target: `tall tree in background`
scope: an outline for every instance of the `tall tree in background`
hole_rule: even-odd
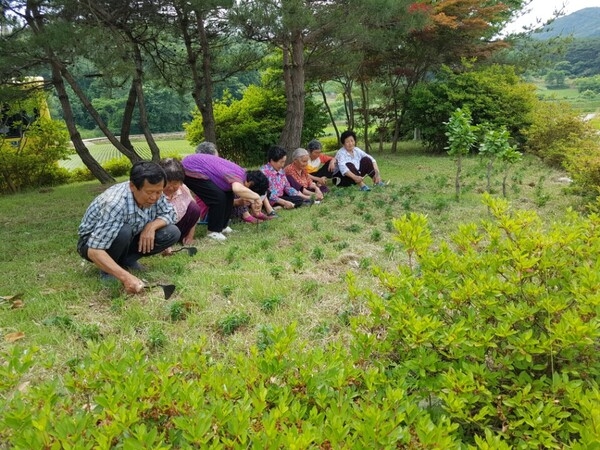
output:
[[[81,2],[87,15],[85,22],[92,26],[99,26],[108,32],[108,39],[117,49],[124,60],[128,60],[126,76],[131,79],[131,86],[123,117],[121,132],[121,143],[131,151],[135,153],[129,139],[133,114],[133,109],[137,101],[140,127],[149,146],[153,160],[157,162],[160,158],[160,151],[149,128],[147,111],[143,85],[145,69],[144,56],[144,48],[156,48],[164,37],[162,32],[158,15],[162,5],[158,2],[131,2],[125,3],[115,0],[98,0],[93,2]]]
[[[325,2],[305,0],[240,0],[235,8],[231,10],[231,20],[241,28],[245,36],[253,40],[266,43],[280,51],[282,56],[283,77],[287,104],[285,122],[279,144],[285,148],[289,153],[301,145],[301,136],[305,104],[305,73],[308,55],[316,48],[323,44],[341,23],[336,23],[337,10],[344,8],[334,2]]]
[[[167,84],[178,89],[190,89],[196,106],[202,117],[204,139],[213,142],[217,142],[216,127],[213,108],[215,84],[227,82],[235,76],[252,68],[264,55],[258,45],[246,45],[227,20],[227,12],[233,2],[226,0],[170,0],[170,7],[162,14],[172,25],[173,40],[169,45],[170,52],[165,50],[158,66]],[[184,51],[179,51],[182,46]]]

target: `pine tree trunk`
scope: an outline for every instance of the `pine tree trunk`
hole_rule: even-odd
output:
[[[303,125],[303,121],[305,102],[305,88],[304,57],[303,53],[304,49],[301,32],[295,31],[291,42],[283,47],[283,72],[287,105],[285,121],[280,141],[280,145],[287,151],[289,161],[292,152],[301,145],[301,136]]]

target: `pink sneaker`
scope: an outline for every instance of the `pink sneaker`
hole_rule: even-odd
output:
[[[257,218],[250,215],[250,216],[243,217],[242,220],[248,223],[257,224],[255,223],[259,223],[262,221]]]

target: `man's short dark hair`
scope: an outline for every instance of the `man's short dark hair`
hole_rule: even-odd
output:
[[[355,142],[357,141],[357,137],[355,132],[351,130],[347,130],[343,132],[340,137],[340,142],[342,146],[343,146],[346,139],[351,136],[352,137],[354,138]]]
[[[185,172],[182,163],[178,159],[174,158],[164,158],[158,163],[163,169],[166,175],[167,182],[176,181],[183,182],[185,178]]]
[[[262,196],[268,191],[269,187],[269,182],[267,177],[262,171],[258,170],[252,170],[246,172],[246,181],[250,183],[249,189],[258,194]]]
[[[166,185],[167,179],[165,172],[159,164],[151,161],[140,161],[133,164],[130,173],[130,181],[137,189],[141,189],[146,180],[151,184],[157,184],[162,181],[164,186]]]
[[[282,158],[286,156],[286,150],[279,146],[273,146],[269,148],[268,155],[268,161],[278,161],[282,159]]]

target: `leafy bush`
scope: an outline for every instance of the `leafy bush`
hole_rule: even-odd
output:
[[[563,167],[566,160],[581,153],[579,149],[584,148],[588,149],[592,143],[598,141],[591,126],[582,120],[579,116],[568,104],[546,102],[537,104],[533,111],[533,120],[531,125],[523,132],[526,139],[525,150],[538,156],[548,164],[555,167]]]
[[[334,153],[341,148],[341,145],[339,141],[336,137],[324,137],[322,138],[318,138],[322,145],[323,151],[323,152],[330,153]]]
[[[65,182],[68,178],[67,172],[58,166],[58,161],[66,157],[71,151],[68,144],[68,137],[65,126],[62,122],[40,117],[39,119],[28,125],[23,138],[16,140],[10,140],[0,139],[0,192],[9,193],[14,193],[24,188],[56,185]]]
[[[128,175],[132,166],[131,161],[127,157],[123,156],[122,157],[114,158],[107,161],[103,164],[104,169],[113,177],[117,177],[121,176]]]
[[[462,225],[451,241],[435,245],[424,214],[411,214],[395,220],[396,238],[408,255],[408,263],[399,267],[398,273],[375,272],[386,288],[383,294],[370,289],[360,290],[351,279],[350,291],[356,297],[368,299],[371,314],[355,319],[357,347],[364,360],[382,359],[387,361],[386,370],[407,382],[414,402],[421,402],[431,411],[449,418],[463,442],[473,444],[481,439],[497,439],[512,448],[559,448],[579,442],[578,448],[590,448],[600,445],[600,422],[591,407],[600,412],[600,394],[597,383],[600,373],[597,345],[600,338],[600,320],[598,304],[600,283],[600,216],[581,217],[572,212],[560,223],[545,228],[536,213],[525,211],[511,212],[506,201],[494,200],[487,194],[483,197],[492,217],[481,222]]]
[[[250,317],[247,313],[242,311],[239,311],[228,314],[217,322],[217,330],[224,335],[230,335],[234,333],[239,329],[247,325],[250,321]]]
[[[160,324],[150,326],[147,341],[132,339],[120,347],[112,337],[88,343],[90,352],[72,361],[61,375],[37,382],[39,370],[58,372],[56,356],[18,342],[0,347],[0,441],[5,448],[382,448],[433,449],[439,448],[522,449],[559,448],[588,449],[600,446],[599,338],[600,216],[583,217],[571,212],[561,222],[546,228],[533,212],[511,212],[506,202],[485,197],[491,216],[481,222],[462,224],[450,242],[435,243],[424,215],[413,214],[394,220],[395,238],[409,257],[392,273],[373,268],[376,279],[347,274],[350,307],[340,312],[339,323],[351,323],[351,337],[322,347],[298,338],[294,323],[285,328],[264,324],[256,326],[256,347],[240,353],[212,351],[205,337],[196,343],[168,342]],[[335,324],[322,320],[314,330],[325,335]],[[51,325],[64,326],[68,321],[52,319]],[[169,343],[169,351],[159,351]]]
[[[487,124],[493,128],[505,128],[518,143],[524,142],[522,132],[531,122],[530,115],[536,101],[534,85],[523,83],[510,66],[492,66],[474,70],[468,66],[463,72],[455,73],[447,67],[441,71],[435,81],[420,84],[413,91],[409,99],[407,110],[407,120],[410,127],[420,129],[423,140],[432,150],[441,151],[448,145],[444,125],[457,108],[470,109],[474,125]]]
[[[94,175],[91,172],[88,168],[76,168],[70,172],[70,176],[69,180],[72,182],[90,181],[95,179]]]

